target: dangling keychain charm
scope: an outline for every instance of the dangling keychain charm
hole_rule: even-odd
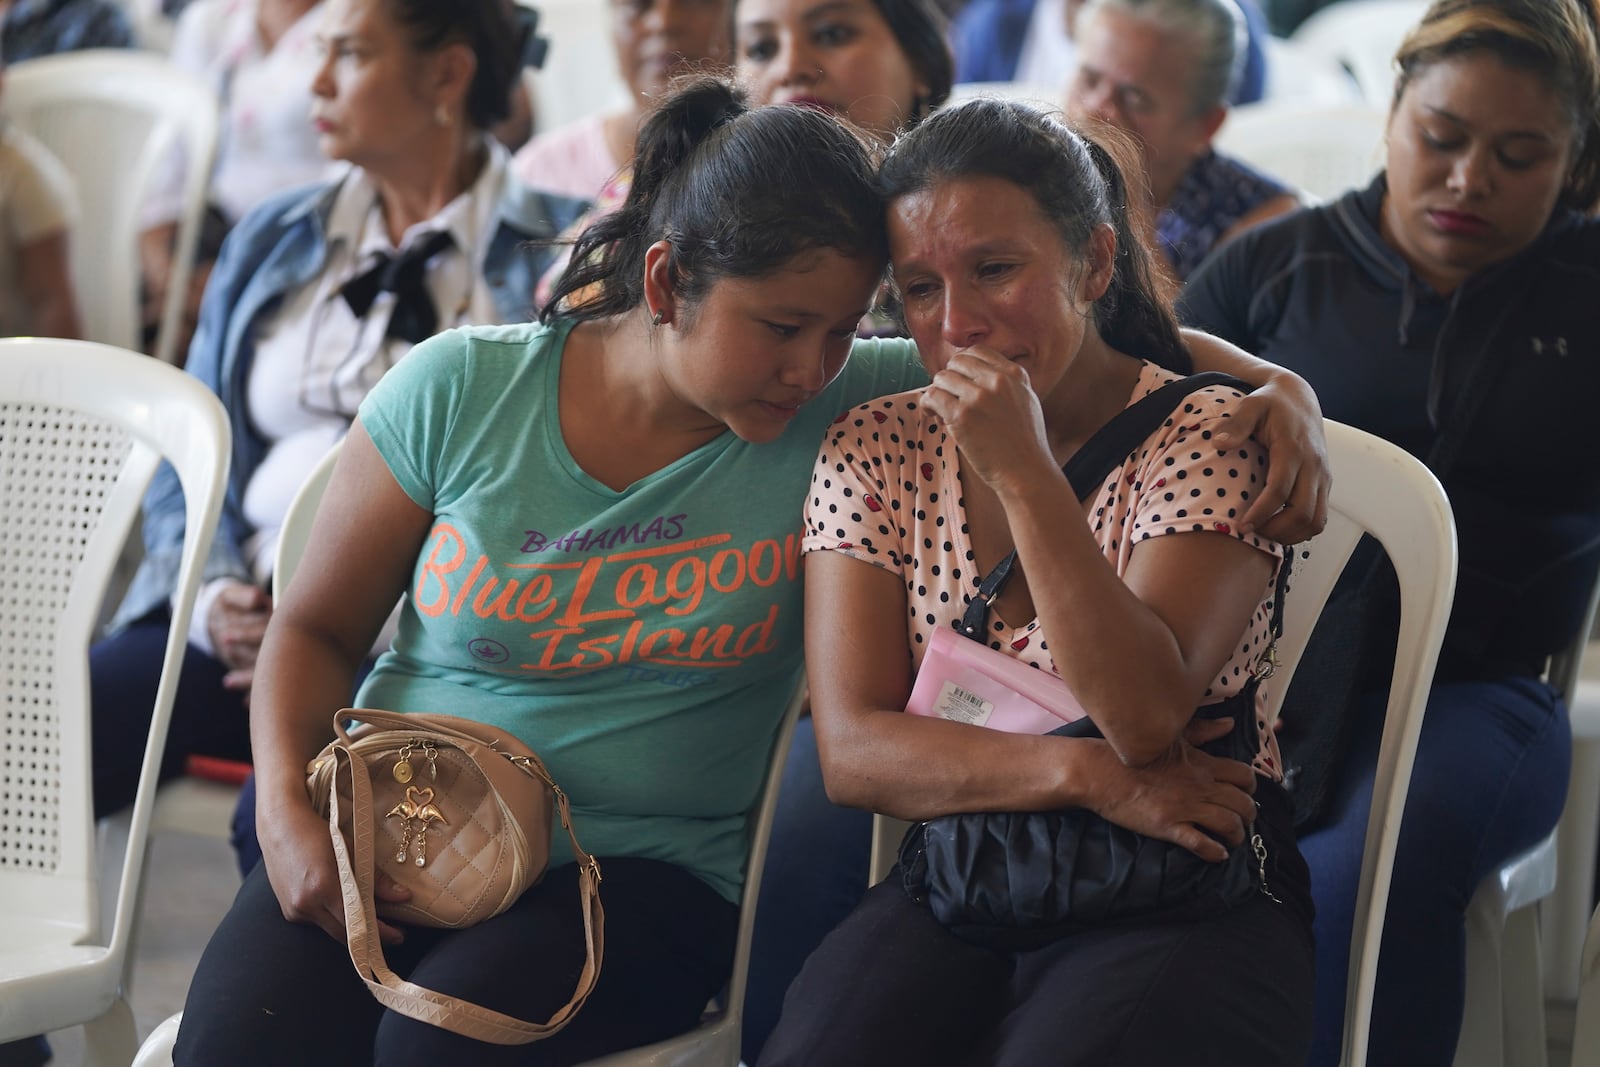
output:
[[[408,784],[413,779],[413,770],[409,762],[409,757],[411,753],[412,745],[408,742],[399,753],[399,758],[392,771],[394,779],[401,784]]]
[[[415,866],[422,867],[426,862],[425,833],[430,823],[437,822],[448,824],[440,809],[433,803],[434,790],[408,785],[405,798],[393,807],[387,814],[386,818],[402,818],[401,844],[396,856],[397,862],[403,863],[407,862],[411,847],[415,847]],[[409,764],[405,764],[409,777],[410,771]]]

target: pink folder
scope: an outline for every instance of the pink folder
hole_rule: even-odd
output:
[[[1065,683],[1051,671],[1037,668],[962,636],[946,626],[934,630],[905,710],[911,714],[942,718],[1008,732],[1042,734],[1081,718],[1086,714]]]

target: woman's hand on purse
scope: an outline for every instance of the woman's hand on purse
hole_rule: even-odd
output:
[[[340,945],[347,942],[340,875],[330,839],[328,822],[308,806],[295,804],[269,811],[258,807],[257,831],[266,871],[285,918],[292,922],[317,925]],[[373,884],[378,904],[404,902],[410,892],[378,870]],[[405,938],[400,928],[379,920],[377,933],[384,944],[400,944]]]
[[[1104,745],[1107,759],[1102,761],[1107,778],[1089,806],[1107,820],[1131,830],[1179,845],[1211,863],[1226,859],[1228,846],[1240,845],[1255,815],[1255,772],[1245,763],[1210,755],[1195,746],[1227,733],[1232,721],[1223,719],[1192,728],[1159,759],[1139,766],[1125,766],[1108,745]]]

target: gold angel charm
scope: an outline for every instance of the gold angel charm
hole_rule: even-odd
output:
[[[434,789],[426,787],[407,786],[406,796],[388,812],[386,818],[399,818],[403,820],[401,845],[395,859],[402,863],[407,862],[409,849],[414,839],[416,853],[414,864],[420,867],[425,865],[425,832],[432,822],[449,823],[440,810],[433,802]]]

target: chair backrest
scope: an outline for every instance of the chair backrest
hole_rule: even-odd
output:
[[[1284,38],[1270,36],[1263,41],[1267,64],[1262,103],[1292,103],[1314,107],[1348,106],[1364,102],[1364,97],[1351,74],[1341,65],[1324,54],[1301,47]]]
[[[1386,121],[1384,113],[1363,104],[1326,107],[1267,101],[1233,108],[1213,141],[1218,151],[1242,160],[1320,200],[1331,199],[1352,188],[1363,187],[1382,165],[1381,153]]]
[[[272,596],[275,603],[281,599],[308,543],[317,506],[326,490],[342,446],[342,441],[326,453],[302,483],[291,501],[279,530],[272,577]]]
[[[43,143],[75,179],[81,212],[72,240],[72,270],[86,335],[91,339],[134,350],[140,347],[140,267],[138,253],[140,214],[159,164],[175,141],[182,143],[186,160],[183,201],[170,283],[161,316],[155,354],[164,362],[182,362],[176,348],[217,141],[217,103],[211,90],[153,53],[113,49],[72,52],[35,59],[8,69],[0,112]]]
[[[1378,954],[1399,827],[1427,696],[1453,598],[1457,555],[1453,518],[1443,489],[1425,466],[1402,449],[1370,434],[1331,421],[1326,424],[1328,452],[1334,477],[1327,529],[1298,551],[1285,609],[1284,632],[1278,643],[1280,665],[1269,690],[1271,711],[1277,714],[1321,610],[1363,533],[1374,537],[1388,553],[1399,581],[1401,600],[1400,631],[1362,865],[1350,960],[1344,1064],[1364,1064]],[[904,824],[879,815],[874,826],[872,881],[881,880],[893,865]]]
[[[1396,75],[1393,59],[1405,35],[1419,23],[1427,8],[1427,0],[1343,0],[1323,7],[1308,18],[1290,36],[1288,41],[1303,52],[1318,55],[1349,71],[1365,100],[1373,107],[1387,111],[1392,99]]]
[[[12,949],[29,932],[74,929],[85,944],[99,937],[90,768],[89,643],[111,570],[140,510],[145,487],[163,459],[175,468],[185,495],[185,535],[168,639],[123,864],[109,946],[111,953],[126,961],[157,778],[194,598],[221,508],[229,453],[229,427],[221,403],[199,381],[149,357],[91,342],[9,338],[0,342],[0,582],[0,713],[7,743],[0,747],[0,925]]]
[[[1454,595],[1457,549],[1453,517],[1443,489],[1426,466],[1400,448],[1373,435],[1331,421],[1326,424],[1329,457],[1334,478],[1327,529],[1302,548],[1291,581],[1279,651],[1281,665],[1269,693],[1274,716],[1280,708],[1320,612],[1359,539],[1366,533],[1381,543],[1397,575],[1401,604],[1400,627],[1363,855],[1351,947],[1342,1063],[1365,1064],[1373,993],[1395,851],[1428,694]]]

